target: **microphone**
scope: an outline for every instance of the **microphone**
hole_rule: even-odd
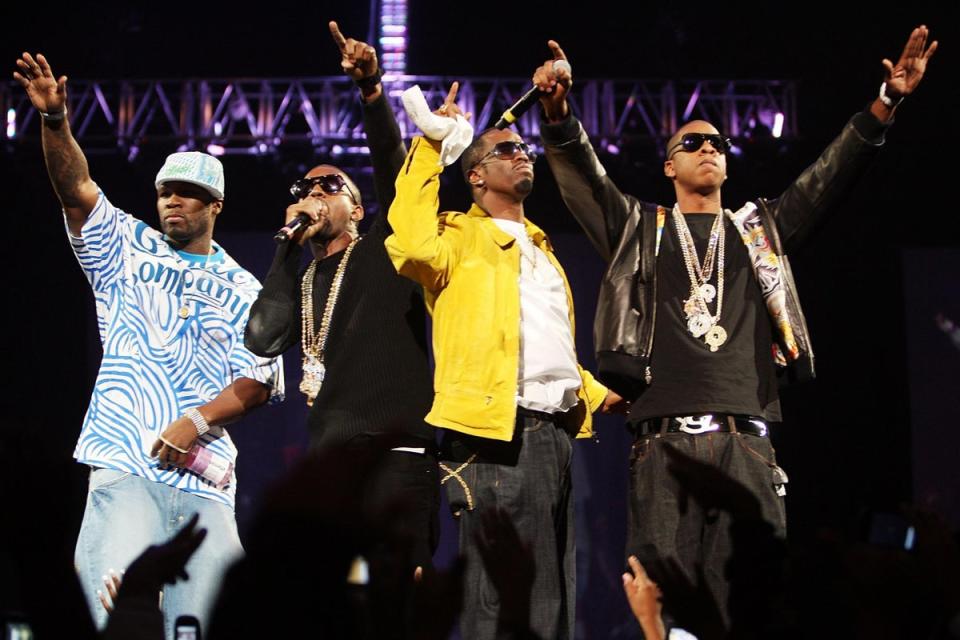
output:
[[[542,92],[535,86],[529,90],[518,100],[504,112],[493,127],[499,130],[504,129],[514,123],[540,99]],[[555,70],[566,70],[568,74],[572,74],[572,70],[570,64],[565,60],[560,59],[553,62],[553,66]]]
[[[273,238],[277,244],[282,244],[287,242],[295,235],[298,230],[312,222],[311,218],[307,214],[301,213],[292,220],[277,231]]]

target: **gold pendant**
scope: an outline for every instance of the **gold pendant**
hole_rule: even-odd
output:
[[[308,396],[306,402],[308,407],[312,407],[314,401],[319,392],[325,377],[325,367],[322,361],[317,357],[310,354],[304,355],[302,367],[303,374],[299,388],[301,392]]]
[[[704,337],[706,344],[710,346],[711,352],[715,352],[727,341],[727,333],[719,324],[715,324],[705,333]]]

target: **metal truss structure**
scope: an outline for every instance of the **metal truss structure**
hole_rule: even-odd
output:
[[[216,154],[278,154],[287,149],[305,148],[321,155],[359,155],[368,154],[361,125],[357,91],[347,78],[341,76],[301,78],[70,81],[68,112],[73,130],[86,152],[124,152],[132,160],[145,145],[187,149],[207,149]],[[775,80],[701,80],[679,81],[612,79],[578,80],[570,101],[589,135],[610,151],[636,140],[664,141],[684,121],[695,118],[709,120],[736,141],[760,125],[787,139],[797,136],[795,83]],[[528,78],[469,78],[460,80],[458,101],[480,126],[486,126],[531,85]],[[3,141],[11,152],[18,140],[37,141],[39,117],[17,83],[0,84],[0,107],[4,116]],[[400,95],[405,88],[418,83],[431,104],[440,104],[454,78],[403,75],[384,78],[385,86],[406,138],[417,132],[401,109]],[[535,143],[539,136],[538,110],[531,110],[517,121],[519,133]]]

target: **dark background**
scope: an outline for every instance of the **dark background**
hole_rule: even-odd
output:
[[[546,40],[555,37],[563,46],[579,78],[774,78],[798,80],[799,138],[732,157],[723,202],[734,209],[749,197],[778,195],[854,114],[875,96],[882,78],[881,58],[896,59],[912,27],[926,23],[941,45],[919,90],[901,105],[884,151],[867,177],[792,261],[817,353],[818,380],[783,390],[784,423],[772,436],[789,479],[787,503],[791,540],[800,545],[826,528],[853,528],[863,510],[945,495],[920,489],[938,484],[957,496],[955,411],[938,412],[944,397],[956,398],[958,353],[932,327],[931,309],[940,304],[960,311],[949,269],[956,259],[930,263],[924,254],[957,247],[960,218],[956,200],[960,175],[960,98],[957,82],[958,3],[911,3],[909,8],[879,11],[876,4],[844,10],[801,4],[668,3],[627,9],[611,1],[512,7],[508,15],[474,5],[411,0],[408,73],[450,76],[529,76],[547,55]],[[367,37],[370,20],[367,4],[272,2],[247,11],[238,4],[158,3],[148,6],[102,2],[94,12],[86,6],[6,9],[0,28],[0,51],[10,73],[21,50],[45,53],[57,73],[83,79],[337,75],[339,58],[327,32],[327,20],[338,19],[345,34]],[[69,460],[100,358],[91,293],[68,247],[36,139],[0,151],[7,242],[2,345],[5,421],[30,433],[31,454],[52,462],[49,473],[73,499],[65,500],[63,544],[72,546],[84,499],[84,471]],[[617,419],[600,419],[600,444],[580,443],[576,468],[582,631],[585,637],[619,637],[632,629],[620,590],[628,439]],[[273,252],[269,238],[289,200],[285,188],[301,168],[287,159],[227,157],[227,202],[215,236],[240,262],[262,278]],[[242,528],[254,512],[259,493],[297,458],[305,439],[295,375],[299,353],[287,357],[288,403],[261,411],[232,430],[240,448],[238,517]],[[586,365],[592,361],[591,323],[601,265],[566,211],[543,161],[526,213],[553,236],[577,298],[579,352]],[[90,157],[92,175],[116,205],[157,225],[152,180],[164,154],[145,150],[132,165],[119,155]],[[651,146],[605,159],[622,190],[669,205],[673,191]],[[468,198],[456,179],[444,182],[443,206],[462,210]],[[942,366],[937,395],[910,393],[927,378],[907,375]],[[933,330],[928,350],[908,361],[907,336]],[[918,304],[911,291],[937,280],[937,303]],[[915,437],[940,454],[936,462],[917,455]],[[904,249],[921,256],[916,269],[904,268]],[[912,422],[911,408],[932,418]],[[914,434],[933,422],[946,428]],[[956,508],[955,500],[939,502],[940,509]]]

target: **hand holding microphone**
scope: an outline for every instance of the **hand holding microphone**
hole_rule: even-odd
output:
[[[314,234],[319,227],[320,215],[327,205],[323,199],[315,198],[308,198],[288,206],[286,213],[286,224],[280,228],[274,236],[274,241],[279,244],[285,243],[293,239],[302,245],[304,241]]]
[[[547,120],[551,122],[555,122],[565,119],[569,113],[567,102],[567,95],[572,85],[572,70],[565,54],[559,44],[553,40],[548,40],[548,45],[553,56],[553,60],[548,60],[535,71],[533,77],[534,86],[539,90],[538,98],[543,106]]]
[[[493,126],[498,129],[504,129],[513,124],[539,100],[543,103],[549,118],[550,112],[547,101],[554,101],[559,89],[561,93],[561,99],[565,101],[566,90],[572,82],[572,69],[563,52],[555,41],[551,40],[548,44],[553,52],[554,58],[538,68],[533,77],[534,86],[502,114],[501,118]]]

